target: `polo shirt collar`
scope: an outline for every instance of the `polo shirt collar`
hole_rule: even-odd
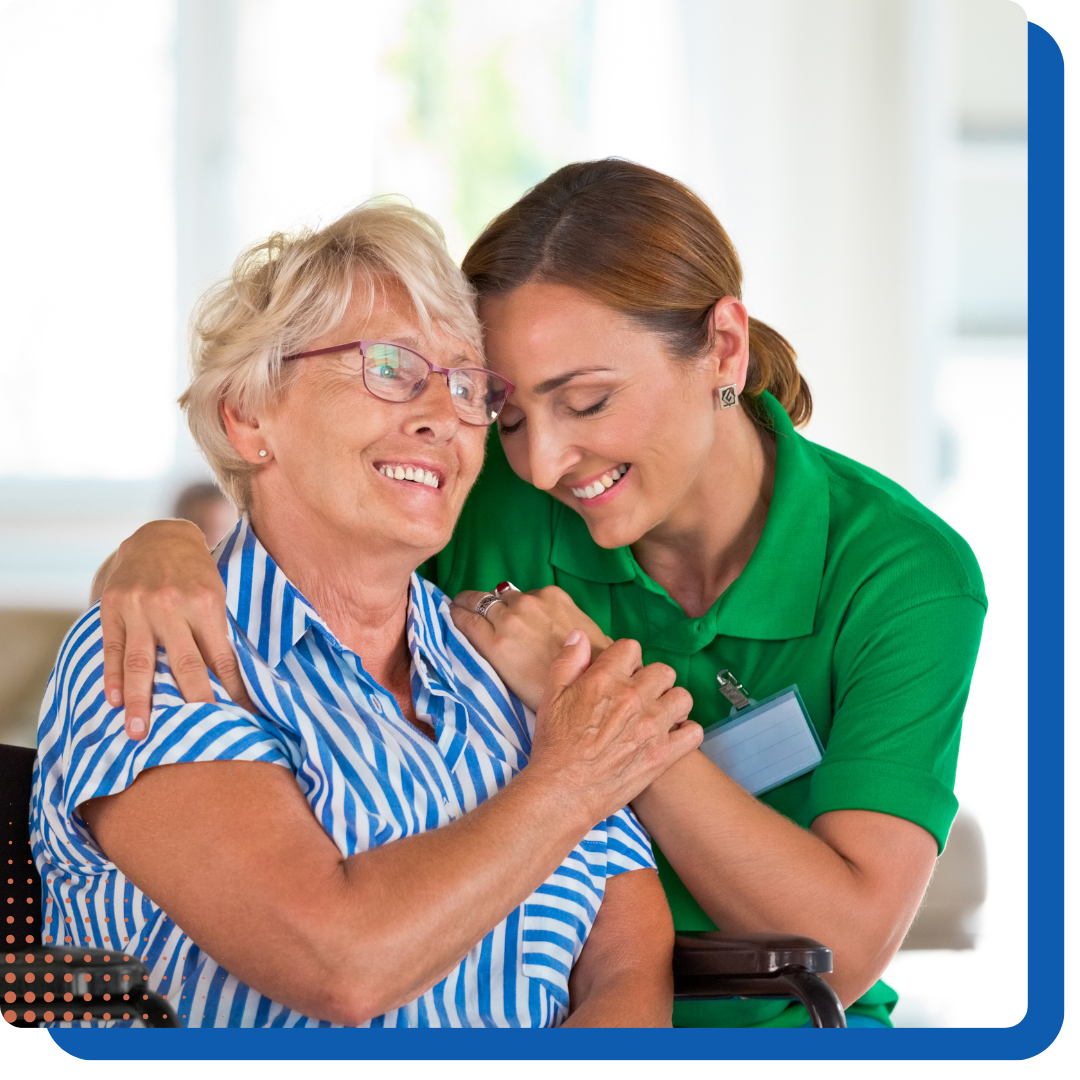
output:
[[[672,609],[670,623],[693,624],[693,637],[702,639],[698,649],[717,635],[766,640],[788,639],[812,633],[824,567],[829,521],[828,478],[823,464],[813,445],[796,433],[788,415],[772,395],[765,391],[761,398],[776,432],[777,450],[773,496],[763,533],[743,572],[701,619],[688,620],[672,599],[640,569],[629,548],[603,549],[593,542],[582,517],[564,504],[556,502],[551,563],[556,568],[583,579],[611,585],[633,581],[666,599]]]

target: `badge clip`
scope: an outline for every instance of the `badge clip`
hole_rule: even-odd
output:
[[[746,693],[745,689],[740,683],[737,677],[728,669],[721,669],[716,676],[721,692],[737,711],[753,703]]]

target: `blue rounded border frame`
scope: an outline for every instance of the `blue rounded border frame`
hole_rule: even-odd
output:
[[[57,1045],[80,1059],[119,1059],[472,1059],[1021,1059],[1037,1055],[1054,1041],[1063,1023],[1064,975],[1059,949],[1039,947],[1042,940],[1061,941],[1064,925],[1064,597],[1064,446],[1062,405],[1057,397],[1056,416],[1045,414],[1046,394],[1029,393],[1028,475],[1029,603],[1029,1011],[1022,1022],[1010,1028],[815,1031],[806,1029],[544,1030],[184,1029],[180,1031],[49,1029]],[[1062,387],[1064,369],[1064,63],[1056,41],[1041,27],[1029,23],[1029,238],[1029,372],[1037,372],[1039,386]],[[1010,971],[1003,965],[1000,982],[1006,982]]]

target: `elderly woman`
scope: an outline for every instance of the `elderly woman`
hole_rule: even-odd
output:
[[[624,804],[700,741],[700,727],[685,720],[692,702],[665,665],[642,666],[637,644],[621,641],[591,665],[588,640],[575,630],[555,662],[535,719],[455,628],[444,596],[413,570],[446,545],[483,460],[486,431],[512,387],[483,367],[471,292],[446,254],[437,225],[411,208],[384,204],[359,208],[324,230],[290,239],[279,235],[248,252],[198,313],[192,382],[181,400],[199,447],[245,516],[215,552],[226,592],[230,635],[255,712],[232,701],[217,683],[214,702],[186,704],[161,653],[149,737],[136,743],[125,736],[123,711],[104,698],[101,624],[95,607],[75,625],[63,647],[43,707],[32,822],[35,857],[46,886],[45,942],[123,947],[146,959],[152,980],[188,1025],[661,1025],[670,1023],[672,925],[646,836]]]

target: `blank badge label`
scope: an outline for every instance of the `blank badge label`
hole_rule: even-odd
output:
[[[742,711],[735,718],[707,730],[700,749],[714,763],[752,795],[759,795],[810,771],[822,761],[822,749],[796,689],[792,687],[764,702]]]

